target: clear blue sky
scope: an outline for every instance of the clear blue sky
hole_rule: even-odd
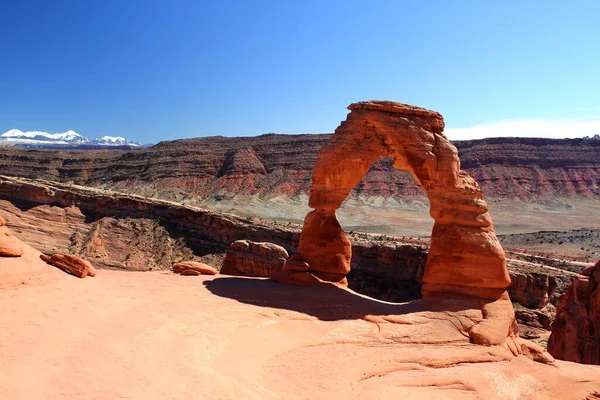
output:
[[[556,120],[567,124],[600,120],[600,1],[376,1],[307,1],[150,1],[116,0],[1,1],[0,7],[0,133],[12,128],[57,132],[73,129],[89,137],[118,135],[142,142],[211,135],[242,136],[271,132],[292,133],[331,132],[345,117],[348,103],[370,99],[396,100],[435,109],[445,116],[448,128],[466,128],[505,121]]]

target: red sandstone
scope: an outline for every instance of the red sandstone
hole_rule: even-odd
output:
[[[395,168],[408,171],[427,193],[431,206],[430,213],[435,221],[431,237],[431,246],[425,270],[423,292],[425,301],[448,297],[467,297],[479,299],[484,319],[470,328],[468,334],[475,343],[492,345],[504,343],[506,339],[517,335],[513,307],[506,290],[510,283],[504,252],[494,232],[492,221],[483,194],[475,180],[461,170],[457,150],[443,135],[444,121],[439,113],[413,106],[387,101],[371,101],[353,104],[348,107],[351,111],[319,154],[313,170],[309,206],[314,209],[305,219],[298,249],[299,257],[310,265],[306,273],[324,281],[341,282],[350,269],[351,246],[334,213],[379,157],[391,157]],[[275,280],[286,283],[301,283],[300,272],[288,271],[274,276]],[[304,278],[307,283],[313,284],[315,280]]]

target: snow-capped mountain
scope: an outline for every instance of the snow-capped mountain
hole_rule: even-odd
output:
[[[66,148],[87,149],[110,148],[131,149],[145,147],[140,144],[129,140],[123,137],[105,136],[92,140],[72,130],[61,133],[50,133],[39,131],[28,131],[24,132],[18,129],[11,129],[0,136],[0,145],[4,145],[28,148],[56,148],[54,149]]]
[[[91,143],[104,146],[128,146],[137,147],[141,146],[140,144],[132,141],[123,137],[103,136],[104,137],[94,139]]]
[[[24,132],[17,129],[11,129],[0,136],[1,140],[8,142],[7,144],[16,144],[20,143],[27,144],[27,143],[34,144],[42,142],[44,143],[61,144],[81,144],[90,142],[89,139],[72,130],[62,133],[56,133],[52,134],[40,131],[32,131]]]

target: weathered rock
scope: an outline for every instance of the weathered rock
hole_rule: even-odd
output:
[[[182,262],[174,264],[172,269],[174,273],[181,273],[183,276],[183,272],[188,271],[196,271],[200,274],[211,275],[215,275],[219,272],[215,268],[203,263],[191,261],[185,261],[187,262]]]
[[[50,257],[41,253],[40,258],[44,261],[80,278],[84,278],[88,275],[92,277],[96,275],[96,271],[90,262],[69,254],[55,254]]]
[[[288,260],[284,266],[283,269],[287,271],[292,271],[303,272],[308,271],[310,267],[309,264],[303,261],[290,261]]]
[[[180,274],[184,276],[197,276],[202,274],[200,272],[196,270],[191,270],[187,269],[180,272]]]
[[[511,272],[510,274],[512,283],[508,290],[512,300],[516,301],[529,308],[543,308],[548,302],[551,294],[555,288],[555,284],[548,274]]]
[[[298,248],[298,255],[311,266],[305,274],[312,274],[326,281],[340,281],[349,271],[351,247],[337,220],[335,212],[376,161],[382,157],[391,157],[395,168],[408,171],[427,193],[430,203],[430,213],[435,221],[431,237],[431,245],[424,276],[422,292],[425,300],[461,296],[479,298],[484,319],[470,329],[469,334],[474,342],[487,345],[500,344],[508,337],[516,334],[514,311],[506,290],[510,282],[503,249],[496,236],[483,194],[475,180],[461,170],[457,150],[442,133],[444,126],[443,118],[439,113],[422,108],[389,101],[371,101],[352,104],[348,107],[351,111],[319,154],[313,170],[309,204],[314,210],[306,216]]]
[[[508,289],[511,300],[531,309],[541,309],[545,307],[549,304],[557,305],[561,295],[565,292],[572,281],[578,274],[568,271],[544,266],[527,263],[520,263],[513,260],[511,265],[509,265],[509,271],[511,278],[511,284]]]
[[[351,252],[352,246],[338,220],[334,210],[316,210],[311,212],[306,216],[298,248],[298,253],[302,259],[309,264],[311,273],[321,277],[327,274],[331,274],[334,278],[324,280],[338,281],[344,278],[350,270]]]
[[[14,247],[19,249],[21,254],[17,256],[5,257],[0,255],[0,289],[8,289],[24,285],[35,285],[48,283],[65,276],[55,268],[51,267],[40,259],[40,252],[20,240],[9,231],[7,226],[4,225],[5,220],[0,216],[0,231],[6,232],[10,233],[10,237],[0,233],[0,243],[6,238],[10,238],[11,247],[14,243]],[[16,255],[13,251],[11,254]]]
[[[600,261],[593,267],[584,271],[587,276],[581,276],[573,280],[572,284],[562,298],[558,306],[557,314],[552,327],[552,332],[548,344],[548,351],[555,357],[563,360],[589,364],[595,364],[600,365],[600,282],[597,278],[600,271]]]
[[[20,257],[23,253],[23,243],[15,237],[13,235],[8,228],[4,225],[3,221],[0,221],[0,257]]]
[[[220,272],[223,274],[243,276],[262,277],[270,277],[276,271],[281,271],[288,257],[288,252],[282,247],[273,243],[263,242],[254,242],[247,240],[239,240],[232,243],[226,255]]]

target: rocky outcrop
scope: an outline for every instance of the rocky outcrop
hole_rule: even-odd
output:
[[[422,290],[425,300],[446,297],[466,296],[476,298],[481,302],[484,319],[467,330],[473,342],[484,344],[498,344],[516,333],[513,307],[506,290],[510,283],[504,252],[494,232],[491,218],[480,187],[466,172],[461,170],[457,150],[443,135],[444,121],[439,113],[413,106],[386,101],[356,103],[349,106],[350,113],[318,155],[313,171],[309,206],[315,209],[306,216],[298,248],[299,257],[311,267],[306,272],[282,270],[271,278],[282,283],[306,284],[315,282],[307,275],[325,281],[345,283],[345,277],[350,270],[351,246],[336,217],[336,211],[378,158],[391,157],[395,168],[408,171],[427,193],[431,207],[429,212],[435,221],[431,237],[430,249],[423,279],[424,284]]]
[[[281,246],[272,243],[264,242],[255,242],[247,240],[239,240],[232,243],[227,252],[220,272],[223,274],[232,275],[258,277],[270,277],[275,272],[281,270],[288,256],[288,252]]]
[[[183,275],[190,274],[190,270],[198,273],[199,274],[211,275],[215,275],[219,272],[215,268],[203,263],[191,261],[187,261],[183,262],[177,263],[173,265],[172,269],[174,273],[179,273]]]
[[[563,360],[589,364],[595,364],[600,365],[600,260],[595,266],[584,270],[581,276],[576,278],[561,299],[558,308],[556,318],[552,327],[552,333],[548,342],[548,351],[555,357]]]
[[[547,266],[511,260],[511,265],[509,265],[509,271],[511,279],[511,284],[508,289],[509,295],[514,302],[518,302],[524,306],[531,309],[542,309],[549,303],[557,305],[560,297],[567,289],[577,274],[572,272]]]
[[[44,261],[59,268],[68,273],[80,278],[84,278],[88,276],[92,277],[96,276],[96,270],[90,262],[75,256],[68,254],[55,254],[51,256],[47,256],[41,253],[40,258]]]
[[[0,257],[20,257],[23,253],[23,244],[19,240],[15,238],[10,230],[5,226],[5,222],[4,218],[0,215]]]
[[[23,285],[33,285],[44,284],[59,278],[59,274],[55,269],[50,267],[40,259],[40,252],[31,247],[17,238],[9,229],[4,218],[0,215],[0,289],[8,289],[17,287]]]
[[[282,269],[288,256],[288,252],[282,247],[272,243],[262,242],[253,242],[249,240],[239,240],[232,243],[228,250],[221,268],[221,273],[228,275],[251,276],[269,278],[273,273]]]

